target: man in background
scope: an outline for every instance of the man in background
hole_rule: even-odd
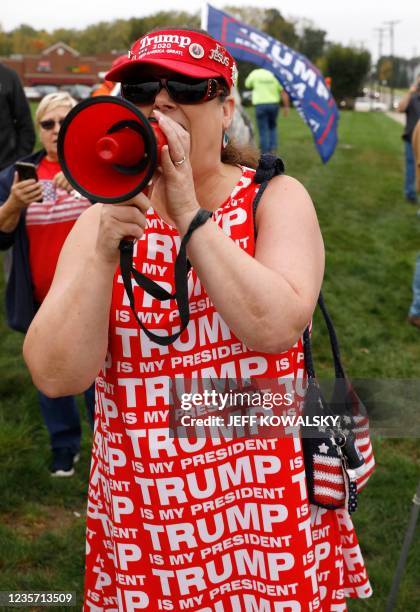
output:
[[[16,161],[26,156],[32,152],[35,142],[35,133],[33,123],[29,106],[17,73],[13,70],[0,63],[0,170],[4,169]]]
[[[404,191],[406,200],[413,203],[417,203],[416,187],[415,180],[415,161],[412,143],[412,136],[418,120],[420,119],[420,75],[418,75],[416,80],[405,95],[401,100],[398,106],[398,111],[406,113],[406,125],[402,137],[404,141],[405,149],[405,174]]]
[[[252,103],[255,107],[257,125],[259,133],[260,147],[262,153],[268,153],[277,154],[277,119],[281,101],[283,101],[284,112],[284,116],[288,116],[289,102],[289,98],[278,80],[273,73],[265,69],[254,69],[248,76],[245,81],[245,87],[252,90]]]
[[[418,142],[419,138],[418,129],[418,125],[420,121],[420,75],[418,75],[416,80],[407,93],[401,100],[398,107],[398,112],[406,112],[406,125],[402,136],[405,146],[405,181],[404,188],[406,200],[417,204],[416,165],[420,160],[416,160],[416,152],[419,147]],[[408,316],[408,322],[420,329],[420,253],[417,254],[412,286],[413,294]],[[412,138],[415,131],[416,137]]]
[[[105,95],[114,95],[116,96],[120,94],[120,89],[118,84],[114,82],[106,80],[105,77],[106,72],[103,72],[98,75],[103,79],[100,85],[91,93],[91,97],[95,97]],[[128,60],[127,54],[119,56],[113,60],[110,68],[114,69]]]

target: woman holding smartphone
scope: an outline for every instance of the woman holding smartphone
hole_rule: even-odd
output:
[[[23,159],[22,165],[18,162],[0,172],[0,250],[11,249],[12,262],[6,292],[6,309],[8,322],[11,328],[25,333],[37,309],[44,299],[51,285],[60,251],[66,238],[78,217],[91,203],[75,192],[63,176],[57,157],[57,140],[60,127],[69,111],[76,105],[76,101],[66,92],[48,94],[41,101],[34,117],[43,149]],[[39,390],[39,400],[43,418],[49,432],[52,452],[51,476],[71,476],[74,472],[74,464],[80,449],[81,425],[74,397],[68,396],[51,399]],[[85,393],[89,419],[93,424],[94,390],[92,386]]]

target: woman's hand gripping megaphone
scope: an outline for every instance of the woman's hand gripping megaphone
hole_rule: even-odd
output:
[[[159,164],[162,147],[167,142],[166,138],[157,121],[150,122],[134,105],[124,100],[107,96],[101,96],[81,102],[68,114],[59,134],[58,145],[58,156],[65,176],[74,189],[92,201],[104,203],[101,213],[100,231],[97,239],[97,246],[102,257],[108,261],[117,262],[119,242],[126,237],[129,241],[140,238],[145,226],[144,214],[150,205],[147,199],[142,198],[141,192],[146,189]],[[118,204],[118,206],[106,206],[109,204]]]

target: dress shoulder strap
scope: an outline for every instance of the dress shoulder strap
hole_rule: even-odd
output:
[[[269,154],[263,154],[260,159],[254,178],[254,182],[264,184],[262,183],[267,182],[276,175],[280,175],[284,173],[285,167],[283,161],[279,158],[273,155]]]
[[[256,237],[256,225],[255,221],[257,208],[261,198],[270,180],[275,176],[283,174],[285,170],[284,162],[279,158],[270,154],[263,154],[260,159],[254,177],[254,182],[261,184],[261,185],[253,201],[254,234]]]

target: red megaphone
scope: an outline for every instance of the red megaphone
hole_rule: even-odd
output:
[[[161,147],[168,142],[155,120],[149,121],[133,104],[117,97],[99,96],[81,102],[68,113],[60,130],[58,138],[58,157],[64,174],[74,189],[93,202],[116,203],[128,200],[146,187],[160,162]]]

